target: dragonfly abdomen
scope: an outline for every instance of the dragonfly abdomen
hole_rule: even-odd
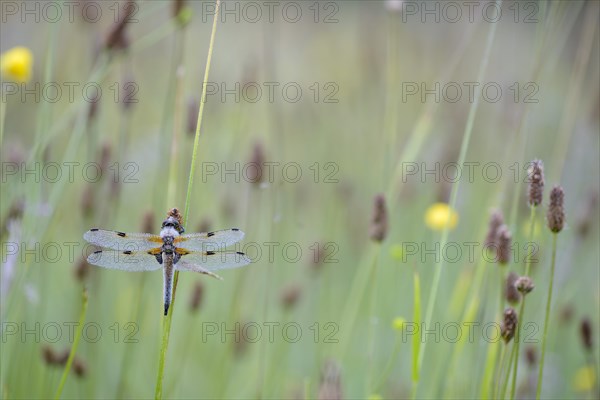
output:
[[[173,286],[174,267],[173,258],[173,253],[168,253],[164,252],[163,256],[164,290],[164,315],[166,316],[168,313],[169,307],[171,303]]]

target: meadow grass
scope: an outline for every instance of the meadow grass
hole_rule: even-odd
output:
[[[598,190],[598,4],[591,2],[535,2],[537,24],[513,23],[518,2],[496,2],[506,18],[493,25],[478,17],[474,23],[431,23],[393,10],[391,2],[301,3],[303,18],[297,24],[288,21],[232,22],[230,15],[205,13],[208,2],[186,2],[192,17],[186,25],[167,2],[138,2],[137,22],[127,23],[125,47],[96,50],[118,22],[108,17],[95,25],[81,19],[72,24],[27,24],[13,19],[1,27],[0,51],[25,44],[35,53],[32,82],[97,82],[104,92],[93,114],[87,99],[33,102],[6,95],[0,107],[0,153],[3,162],[98,163],[105,173],[99,181],[59,179],[55,182],[3,175],[0,208],[2,271],[0,394],[1,398],[325,398],[338,395],[342,398],[594,398],[598,390],[598,348],[581,343],[578,325],[587,316],[594,335],[599,327],[598,208],[591,199]],[[128,232],[157,231],[166,211],[181,205],[187,233],[210,220],[210,231],[237,226],[247,234],[239,249],[257,258],[251,266],[223,273],[223,282],[188,273],[176,277],[170,313],[162,317],[162,273],[135,274],[90,267],[83,276],[73,274],[82,259],[82,233],[94,226]],[[479,250],[471,259],[464,249],[460,260],[436,259],[425,250],[457,243],[484,242],[490,209],[501,210],[511,235],[513,259],[503,267]],[[545,162],[547,184],[564,186],[567,224],[559,239],[544,226],[547,203],[527,208],[527,161],[538,158]],[[503,90],[502,101],[492,102],[478,89],[470,102],[405,96],[406,83],[465,82],[498,82]],[[501,287],[510,271],[533,279],[537,288],[514,306],[519,318],[512,341],[486,337],[483,326],[500,327],[506,303]],[[471,161],[500,164],[503,175],[496,183],[477,177],[458,181],[406,174],[408,164],[423,168]],[[277,166],[274,179],[238,179],[245,164],[257,159],[257,146],[267,162],[300,164],[302,176],[296,183]],[[266,89],[257,103],[222,92],[259,82],[278,82],[276,100],[269,102]],[[11,251],[11,243],[60,243],[64,252],[58,261]],[[439,201],[458,214],[458,224],[433,228],[424,222],[426,212]],[[378,241],[370,235],[373,200],[380,192],[387,208],[386,234]],[[138,103],[124,105],[122,92],[114,99],[113,82],[122,91],[127,81],[136,83]],[[279,89],[292,81],[304,90],[300,102],[285,101]],[[524,83],[535,82],[537,103],[522,102]],[[74,258],[67,257],[64,242],[80,243]],[[189,303],[200,281],[203,295],[194,309]],[[532,347],[540,356],[534,366],[522,356]],[[337,88],[335,104],[322,101],[331,87]],[[515,102],[510,86],[517,81],[522,98]],[[321,22],[337,6],[336,23]],[[187,111],[190,98],[198,101],[198,114]],[[196,123],[192,133],[187,127],[188,113]],[[456,340],[449,334],[454,326],[462,327]],[[416,256],[406,244],[421,246]],[[476,324],[471,338],[465,324]],[[57,359],[44,359],[49,348]],[[295,299],[283,296],[294,288]],[[303,253],[294,259],[296,244]],[[521,23],[527,10],[519,8]],[[219,174],[206,173],[216,165]]]

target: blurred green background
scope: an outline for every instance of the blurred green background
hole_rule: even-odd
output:
[[[461,2],[341,1],[299,2],[224,2],[217,27],[186,232],[240,227],[247,235],[237,249],[248,253],[254,262],[243,269],[223,272],[224,282],[186,272],[180,275],[164,375],[164,398],[430,398],[439,397],[474,398],[484,395],[491,350],[505,347],[493,328],[487,341],[484,326],[500,324],[499,289],[508,270],[523,275],[527,250],[533,249],[532,277],[537,287],[528,297],[524,321],[532,323],[520,350],[517,397],[534,397],[539,364],[527,360],[527,351],[539,357],[550,268],[552,236],[544,220],[550,187],[559,183],[565,190],[566,227],[559,235],[542,398],[594,398],[598,392],[598,346],[589,351],[580,340],[580,321],[589,317],[597,340],[600,303],[598,228],[599,154],[599,4],[594,1],[504,1],[497,16],[494,2],[479,2],[472,11]],[[3,398],[48,398],[55,394],[65,366],[60,354],[74,346],[69,327],[80,319],[83,286],[87,288],[86,325],[62,394],[64,398],[152,398],[161,346],[162,274],[113,271],[85,265],[83,233],[91,227],[157,234],[169,208],[184,209],[197,115],[212,25],[213,2],[188,1],[174,18],[175,1],[74,2],[72,18],[63,2],[2,2],[1,52],[23,45],[33,53],[32,72],[26,83],[16,85],[8,72],[2,77],[2,291],[1,394]],[[506,266],[484,261],[482,248],[492,207],[502,211],[513,238],[513,261]],[[544,160],[546,185],[543,204],[536,213],[534,235],[530,237],[526,169],[533,158]],[[458,223],[445,233],[424,221],[427,210],[435,203],[450,203],[453,187]],[[376,194],[386,195],[388,232],[381,244],[370,238]],[[417,343],[396,318],[417,324],[429,322],[429,333],[417,332],[423,357],[418,381],[413,374]],[[439,288],[429,321],[426,314],[437,268],[442,268]],[[415,275],[420,279],[422,315],[415,317]],[[474,120],[465,156],[459,157],[471,112]],[[443,257],[446,243],[457,243],[462,254]],[[263,165],[262,179],[255,179],[253,161]],[[196,291],[202,291],[198,308],[189,306]],[[129,6],[134,19],[122,24]],[[477,243],[472,258],[465,243]],[[455,178],[454,162],[461,167],[460,180]],[[464,322],[474,324],[473,338]]]

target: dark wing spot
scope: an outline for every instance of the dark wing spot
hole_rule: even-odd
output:
[[[206,255],[214,255],[217,254],[213,251],[208,251],[207,250]]]
[[[232,231],[239,231],[239,229],[237,228],[231,228]]]
[[[240,252],[236,252],[236,254],[244,256],[245,254],[246,253]]]
[[[95,253],[93,254],[98,254],[102,253],[102,250],[98,250],[93,252]]]
[[[121,232],[117,232],[117,236],[118,235],[122,237],[125,237],[126,235],[126,233]]]
[[[124,251],[123,254],[130,255],[132,254],[132,251],[126,250],[128,251]]]
[[[210,237],[215,235],[215,232],[208,232],[207,235],[207,237]]]
[[[99,230],[98,228],[94,228],[90,229],[91,232],[95,232]]]

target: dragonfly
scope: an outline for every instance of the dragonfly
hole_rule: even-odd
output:
[[[156,235],[145,233],[131,233],[93,228],[87,231],[83,236],[86,241],[104,249],[95,251],[86,258],[89,264],[107,268],[135,272],[152,271],[162,268],[164,281],[163,289],[164,309],[164,315],[167,316],[172,298],[174,271],[192,271],[211,276],[223,280],[214,271],[236,268],[250,264],[251,260],[242,252],[221,250],[243,240],[244,234],[241,230],[234,228],[210,232],[185,234],[178,209],[172,209],[162,224],[160,234]]]

